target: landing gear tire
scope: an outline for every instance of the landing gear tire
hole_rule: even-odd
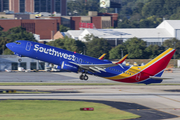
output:
[[[88,80],[88,76],[86,75],[84,75],[84,80]]]
[[[88,76],[85,74],[86,75],[82,75],[84,74],[80,75],[79,79],[80,77],[80,80],[88,80]]]
[[[84,80],[84,75],[80,75],[79,79],[80,77],[80,80]]]

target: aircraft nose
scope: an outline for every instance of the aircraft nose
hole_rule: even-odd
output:
[[[13,47],[12,44],[13,43],[8,43],[7,42],[6,47],[10,49]]]

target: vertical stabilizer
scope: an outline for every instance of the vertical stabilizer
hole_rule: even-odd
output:
[[[140,68],[143,69],[143,72],[148,74],[152,76],[157,75],[159,73],[163,72],[164,70],[167,66],[169,62],[173,56],[175,52],[175,49],[171,48],[170,48],[164,52],[145,65]]]

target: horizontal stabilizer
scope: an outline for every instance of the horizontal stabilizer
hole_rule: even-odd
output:
[[[150,78],[157,80],[161,80],[170,79],[174,79],[172,78],[168,78],[158,77],[150,76]]]

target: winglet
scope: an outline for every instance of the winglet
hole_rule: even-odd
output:
[[[127,53],[125,56],[116,63],[114,64],[120,64],[124,62],[128,55]]]
[[[98,59],[102,60],[106,54],[105,52],[104,54],[99,57]]]

